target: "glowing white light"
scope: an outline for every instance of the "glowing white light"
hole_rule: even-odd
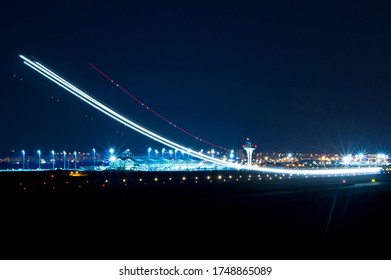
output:
[[[351,158],[348,156],[344,156],[343,159],[343,163],[346,164],[350,164],[351,162]]]
[[[113,162],[117,159],[116,158],[115,156],[111,156],[110,159],[111,162]]]
[[[46,67],[39,63],[20,55],[26,65],[77,97],[96,109],[122,124],[160,143],[176,150],[182,151],[187,150],[188,154],[196,158],[205,160],[216,164],[238,169],[244,169],[265,172],[282,173],[286,173],[285,169],[272,168],[266,167],[247,166],[218,159],[213,156],[215,152],[212,148],[212,156],[210,156],[195,152],[179,144],[168,139],[149,130],[125,117],[93,98],[89,95],[64,79]],[[297,174],[309,174],[313,175],[336,174],[363,173],[378,173],[382,169],[378,167],[372,167],[370,168],[340,169],[318,170],[290,170],[290,173]],[[159,154],[156,149],[156,154]]]
[[[361,161],[364,157],[364,154],[363,153],[359,153],[358,156]]]
[[[387,159],[387,155],[386,155],[382,153],[378,153],[380,154],[377,154],[377,158],[380,159]]]

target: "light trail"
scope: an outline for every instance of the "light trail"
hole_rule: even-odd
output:
[[[128,127],[156,141],[169,147],[180,151],[185,152],[194,157],[200,159],[224,166],[237,169],[243,169],[264,172],[284,174],[307,175],[318,175],[322,176],[326,175],[365,174],[375,174],[381,171],[381,167],[352,168],[330,169],[313,170],[313,169],[298,170],[292,169],[283,169],[264,167],[249,166],[225,161],[220,159],[205,155],[199,152],[195,152],[188,148],[171,140],[149,130],[120,114],[92,97],[63,78],[45,66],[37,62],[20,55],[20,57],[26,65],[72,94],[106,115]]]
[[[169,124],[174,127],[193,138],[197,140],[217,148],[228,151],[231,150],[210,142],[203,139],[189,132],[181,127],[170,121],[152,109],[144,103],[137,98],[132,94],[122,87],[106,74],[93,64],[90,64],[91,67],[108,80],[118,88],[144,107],[145,108],[163,120]]]

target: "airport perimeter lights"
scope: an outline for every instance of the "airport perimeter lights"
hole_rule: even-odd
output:
[[[93,150],[93,168],[95,171],[95,166],[96,156],[96,152],[95,148],[91,149]]]
[[[38,162],[39,166],[38,169],[41,169],[41,151],[39,150],[37,151],[38,155]]]
[[[54,158],[55,154],[54,150],[51,151],[52,155],[52,168],[54,171],[55,160],[55,156]]]
[[[64,163],[64,171],[66,168],[66,153],[67,152],[63,151],[64,161],[63,159]]]
[[[23,169],[25,169],[25,150],[22,150],[22,155]]]
[[[75,150],[74,153],[75,160],[74,158],[75,162],[75,171],[77,167],[77,164],[76,166],[77,160],[76,161],[77,157],[76,159],[77,154]]]

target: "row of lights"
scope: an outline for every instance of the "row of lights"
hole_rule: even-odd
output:
[[[221,154],[213,149],[206,151],[207,154],[213,156],[211,157],[215,157],[216,153],[217,155]],[[176,148],[174,151],[171,149],[167,151],[170,155],[171,158],[174,153],[174,156],[176,160],[176,155],[178,151]],[[153,150],[150,146],[147,150],[148,154],[148,159],[151,155],[151,153]],[[162,148],[161,153],[161,157],[164,158],[164,153],[166,152],[166,148]],[[229,157],[232,159],[234,158],[234,150],[231,150]],[[159,150],[155,149],[154,152],[156,157],[158,156],[159,152]],[[202,148],[199,153],[203,155],[204,151]],[[184,151],[180,151],[184,156],[185,152]]]
[[[286,174],[281,174],[283,175],[278,177],[276,173],[273,177],[268,174],[264,177],[270,180],[277,179],[282,180],[285,175]],[[105,187],[109,185],[109,180],[107,179],[106,178],[102,184],[102,187]],[[222,179],[225,183],[227,181],[226,180],[222,175],[218,175],[217,178],[220,182]],[[27,189],[23,182],[20,182],[18,185],[23,188],[24,192]],[[246,180],[246,176],[244,176],[240,175],[239,178],[236,178],[236,181],[242,180]],[[213,177],[209,175],[205,178],[211,183],[213,182]],[[128,179],[124,178],[121,181],[124,186],[127,186],[127,180]],[[180,180],[179,184],[187,180],[188,178],[184,176]],[[153,181],[157,182],[161,180],[158,178],[159,177],[154,177]],[[247,180],[250,181],[252,180],[252,176],[248,174]],[[51,182],[44,181],[42,185],[46,186]],[[77,184],[78,188],[82,188],[82,183],[78,182]],[[197,176],[193,179],[195,179],[195,183],[198,183],[199,177]],[[376,183],[376,179],[372,178],[370,182],[372,183]],[[262,180],[262,176],[258,175],[258,180]],[[67,179],[64,184],[69,185],[69,181]],[[87,179],[84,183],[88,184],[91,182]],[[141,178],[140,177],[139,182],[143,182],[144,180],[145,179]],[[292,175],[291,173],[289,177],[288,175],[288,179],[292,179]],[[55,185],[51,185],[51,189],[55,189]],[[232,175],[229,175],[228,178],[232,180]],[[54,175],[52,174],[50,179],[54,179]],[[347,183],[345,179],[340,182],[345,183]],[[172,178],[170,176],[169,181],[172,181]],[[161,183],[165,184],[165,180]],[[304,177],[308,178],[308,175]],[[145,181],[144,184],[148,184]]]
[[[41,154],[42,154],[41,150],[37,150],[38,158],[38,169],[41,169]],[[52,168],[54,171],[55,157],[55,151],[53,150],[51,151],[52,159]],[[26,154],[25,150],[20,151],[22,152],[23,169],[25,169],[25,158]],[[92,150],[94,155],[93,157],[93,161],[94,168],[95,170],[96,151],[94,147]],[[77,158],[77,153],[75,150],[73,154],[75,158],[75,170],[77,167],[77,163],[76,156]],[[66,153],[67,152],[63,151],[64,161],[64,169],[66,169],[65,162],[66,164]]]
[[[361,162],[365,161],[364,160],[364,154],[362,153],[360,153],[356,155],[355,158],[350,154],[346,156],[344,156],[342,160],[344,164],[348,164],[352,163],[352,161],[357,160]],[[382,153],[378,153],[376,156],[377,161],[384,161],[388,159],[388,157],[386,154]]]
[[[177,155],[178,150],[176,148],[174,151],[172,149],[168,150],[168,152],[171,158],[172,157],[174,153],[174,155],[175,160]],[[148,158],[152,157],[151,156],[151,151],[153,150],[150,146],[147,150],[148,154]],[[166,151],[166,149],[164,148],[162,148],[161,153],[161,157],[164,158],[164,154]],[[158,157],[159,151],[160,150],[155,149],[154,152],[156,157]],[[184,151],[180,151],[184,156],[185,152]],[[201,154],[202,152],[204,150],[201,150]]]

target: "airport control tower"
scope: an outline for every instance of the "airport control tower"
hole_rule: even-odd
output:
[[[247,138],[245,144],[243,146],[244,150],[247,152],[247,156],[248,162],[247,161],[248,166],[251,166],[252,164],[252,154],[254,150],[255,150],[257,146],[252,144],[249,138]]]

